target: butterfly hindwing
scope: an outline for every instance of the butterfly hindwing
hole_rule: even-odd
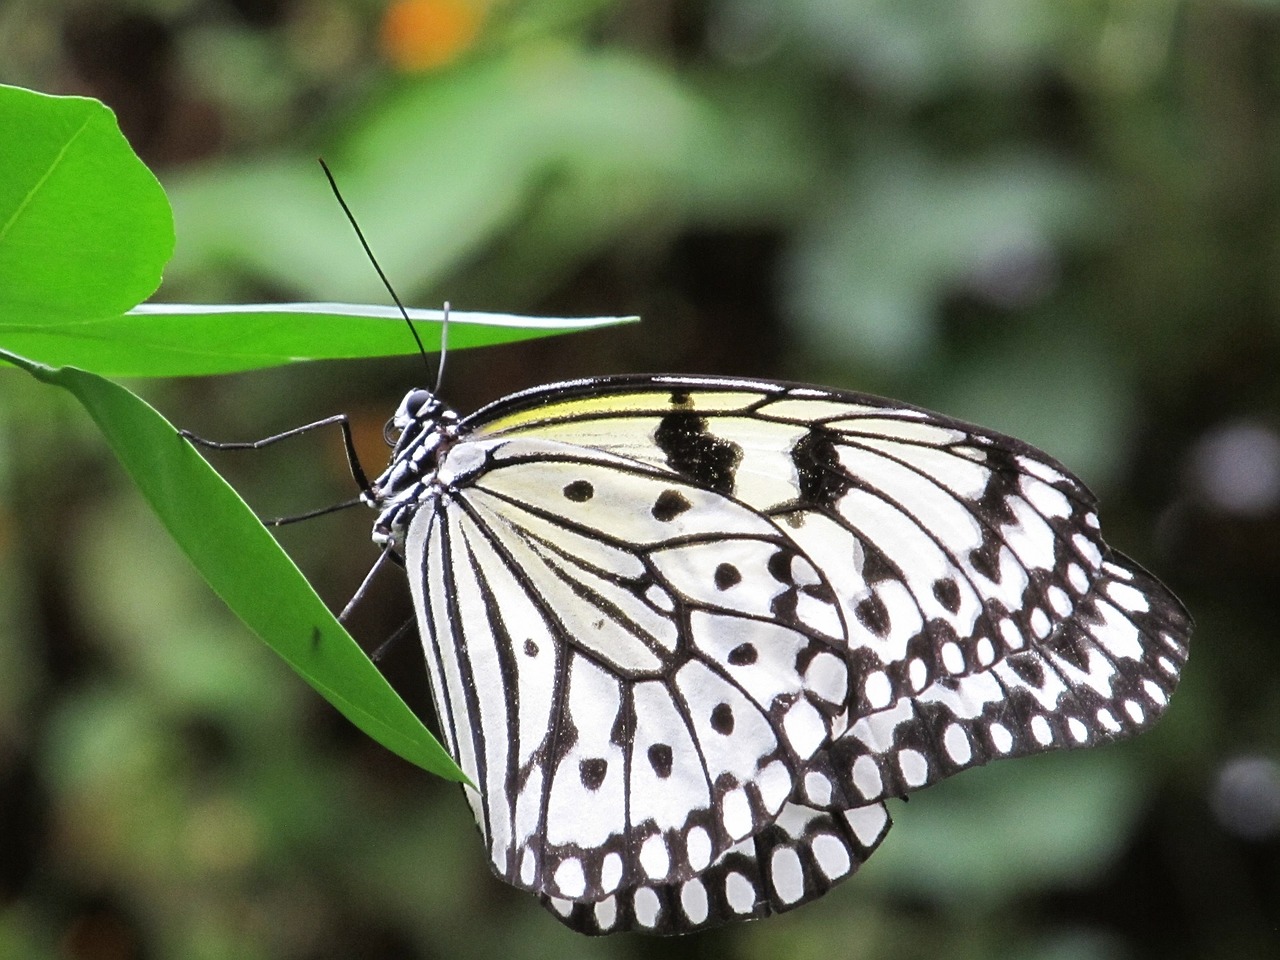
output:
[[[734,920],[753,919],[790,910],[819,897],[837,883],[853,874],[880,843],[892,823],[882,802],[843,811],[825,810],[790,801],[771,824],[727,850],[718,860],[696,876],[679,882],[662,884],[645,883],[594,902],[577,902],[555,897],[542,897],[545,906],[571,928],[594,936],[627,928],[665,934],[686,933]]]
[[[832,587],[772,523],[733,501],[632,463],[533,441],[503,440],[468,453],[480,467],[453,479],[409,526],[407,567],[424,572],[414,585],[440,715],[450,747],[477,789],[467,791],[497,871],[512,883],[551,896],[591,902],[638,883],[669,883],[690,878],[777,817],[807,763],[829,740],[847,695],[842,623]]]

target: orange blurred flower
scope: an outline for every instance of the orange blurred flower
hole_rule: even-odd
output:
[[[422,71],[442,66],[451,62],[471,46],[477,36],[483,16],[478,6],[465,0],[397,0],[389,5],[381,24],[380,43],[384,56],[398,69],[405,71]]]

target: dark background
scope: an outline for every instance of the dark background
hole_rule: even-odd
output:
[[[1022,436],[1064,460],[1099,493],[1108,540],[1162,575],[1198,622],[1184,681],[1163,723],[1133,743],[982,768],[893,806],[898,826],[860,874],[817,903],[782,917],[677,940],[572,936],[527,897],[491,878],[458,789],[413,769],[356,733],[218,605],[128,485],[80,410],[22,375],[0,381],[0,957],[165,958],[689,957],[1099,960],[1280,956],[1280,606],[1280,271],[1280,3],[1069,3],[1058,0],[493,1],[143,0],[133,3],[9,0],[0,7],[0,81],[102,98],[171,194],[179,240],[161,298],[205,302],[305,299],[386,300],[312,160],[327,156],[400,294],[417,305],[551,315],[642,314],[638,326],[450,356],[444,394],[462,412],[510,391],[561,377],[648,370],[800,379],[896,396]],[[251,439],[340,410],[353,414],[368,463],[381,462],[380,427],[405,389],[433,379],[418,358],[309,365],[220,378],[132,384],[176,422],[216,439]],[[290,514],[351,496],[337,436],[314,436],[268,453],[217,460],[262,514]],[[340,608],[376,555],[358,511],[288,529],[281,537],[324,597]],[[407,590],[388,577],[352,625],[370,650],[409,616]],[[409,701],[430,714],[419,652],[411,640],[392,648],[383,665]]]

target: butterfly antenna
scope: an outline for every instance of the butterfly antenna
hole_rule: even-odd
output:
[[[333,193],[354,230],[368,258],[411,331],[420,353],[425,363],[429,363],[429,358],[422,341],[407,311],[374,255],[357,221],[341,193],[334,177],[323,158],[318,158]]]
[[[441,341],[435,387],[433,393],[439,395],[442,385],[447,354],[447,337],[450,308],[450,303],[446,300],[443,305],[443,317],[441,331]]]

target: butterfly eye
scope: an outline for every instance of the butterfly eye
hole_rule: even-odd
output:
[[[402,433],[401,429],[397,425],[394,417],[385,422],[382,433],[385,443],[390,447],[395,447]]]

